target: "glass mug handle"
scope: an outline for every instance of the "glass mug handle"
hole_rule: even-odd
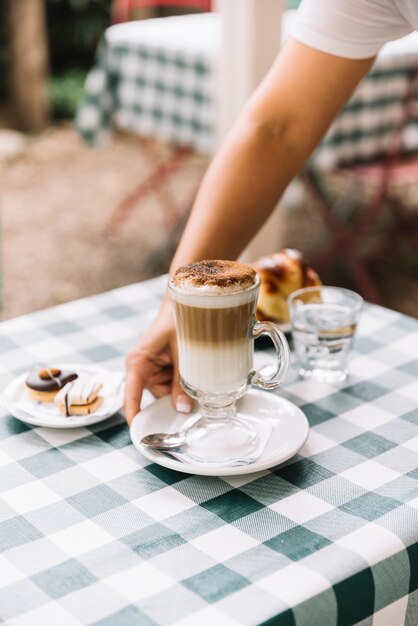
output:
[[[256,322],[253,327],[251,332],[251,336],[254,340],[262,335],[268,335],[272,341],[275,348],[278,359],[277,367],[273,373],[265,377],[261,373],[254,370],[250,371],[248,379],[249,384],[255,385],[264,389],[273,389],[280,385],[287,373],[290,361],[290,352],[288,343],[282,331],[274,324],[270,322]]]

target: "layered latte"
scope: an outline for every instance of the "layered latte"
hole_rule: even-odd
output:
[[[179,359],[180,375],[185,386],[196,389],[208,394],[231,393],[246,385],[249,372],[252,370],[253,350],[251,335],[251,327],[255,320],[259,280],[257,273],[247,265],[231,261],[210,260],[191,264],[179,268],[171,280],[170,285],[174,304],[179,346]]]

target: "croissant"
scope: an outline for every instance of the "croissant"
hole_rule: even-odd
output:
[[[260,276],[261,283],[257,309],[257,319],[262,320],[267,320],[282,324],[289,322],[289,313],[287,303],[287,298],[293,291],[304,287],[322,285],[321,281],[315,270],[308,266],[306,259],[300,251],[293,249],[284,249],[274,254],[263,257],[256,261],[253,266]]]

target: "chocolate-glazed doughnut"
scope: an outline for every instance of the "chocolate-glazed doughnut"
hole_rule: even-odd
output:
[[[48,402],[53,401],[57,392],[69,382],[75,380],[78,376],[75,372],[67,371],[52,367],[45,367],[41,368],[36,368],[30,371],[26,379],[26,386],[32,398],[41,402]]]

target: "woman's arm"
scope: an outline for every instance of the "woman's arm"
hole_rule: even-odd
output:
[[[373,59],[354,60],[337,57],[317,51],[294,40],[289,40],[280,53],[271,70],[251,98],[210,166],[201,186],[189,220],[171,266],[171,273],[180,265],[207,258],[235,259],[245,247],[272,211],[284,189],[301,168],[322,137],[339,109],[346,101],[359,81],[371,66]],[[176,337],[171,308],[166,297],[156,320],[128,356],[126,362],[125,413],[129,423],[138,410],[144,388],[148,388],[157,396],[171,392],[174,404],[182,411],[190,408],[191,399],[182,392],[179,380]]]
[[[290,39],[282,49],[269,73],[248,102],[209,168],[201,186],[185,231],[172,263],[171,272],[180,265],[204,258],[236,258],[242,251],[270,214],[287,185],[298,172],[319,142],[342,105],[347,101],[355,87],[372,65],[373,59],[355,60],[328,55]]]

